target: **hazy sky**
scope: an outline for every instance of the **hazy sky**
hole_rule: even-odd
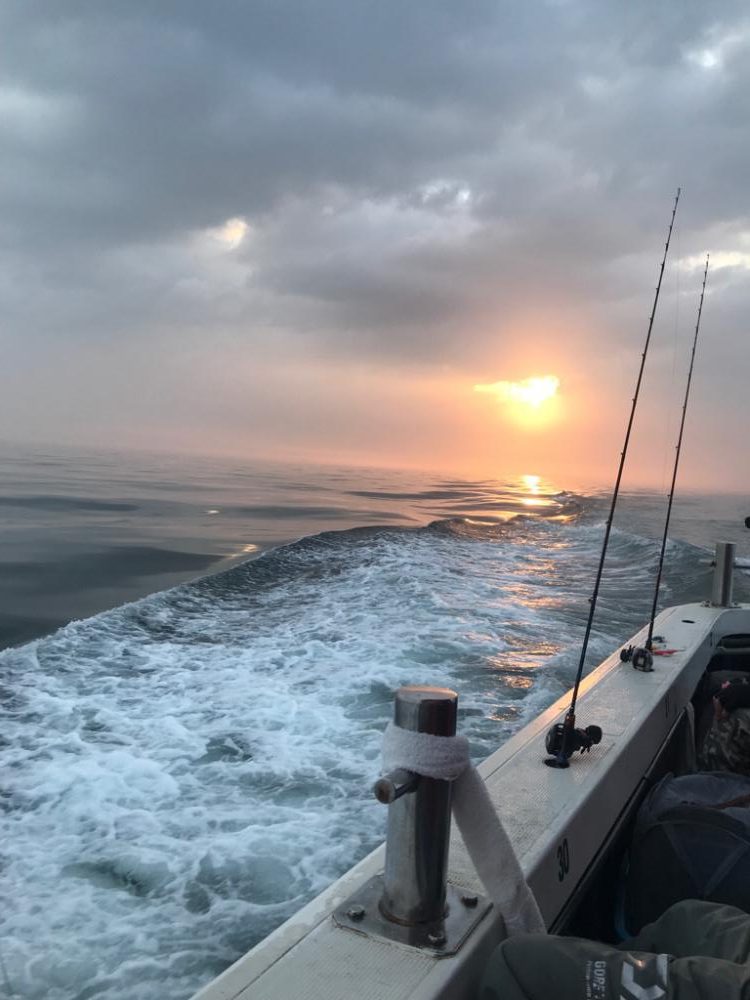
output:
[[[706,251],[713,256],[684,448],[683,483],[741,489],[748,485],[750,260],[749,184],[750,14],[745,3],[668,0],[517,2],[457,0],[245,0],[3,0],[0,4],[0,290],[1,296],[0,437],[12,440],[412,465],[480,475],[542,474],[565,486],[613,479],[676,187],[683,189],[628,474],[631,481],[663,484],[673,449]],[[512,400],[474,391],[475,383],[516,382],[534,375],[559,377],[559,395],[527,422]]]

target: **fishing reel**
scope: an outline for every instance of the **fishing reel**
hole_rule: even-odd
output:
[[[546,750],[551,756],[545,759],[546,766],[558,768],[569,768],[569,757],[578,750],[582,753],[589,752],[593,745],[600,743],[602,736],[602,730],[599,726],[591,725],[583,729],[575,727],[573,718],[564,722],[555,724],[548,730],[545,741]]]
[[[634,669],[644,672],[653,672],[653,654],[650,648],[631,645],[620,650],[620,660],[623,662],[631,662]]]

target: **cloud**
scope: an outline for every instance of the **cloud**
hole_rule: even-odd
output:
[[[489,384],[478,384],[474,386],[474,392],[493,394],[499,402],[504,404],[529,406],[536,409],[556,394],[560,385],[560,381],[558,377],[551,375],[544,376],[532,376],[515,382],[502,380]]]
[[[750,31],[744,5],[734,1],[712,8],[694,0],[606,5],[590,0],[551,0],[508,6],[486,0],[360,3],[349,0],[258,0],[255,4],[78,0],[53,9],[42,0],[29,0],[0,11],[0,32],[11,41],[0,68],[0,118],[4,132],[0,217],[0,289],[4,302],[4,403],[19,421],[23,411],[15,370],[26,370],[64,344],[69,363],[97,377],[84,353],[99,344],[99,379],[124,345],[155,363],[172,363],[175,342],[236,349],[280,367],[288,358],[400,372],[452,371],[472,385],[486,370],[515,370],[532,343],[540,355],[565,349],[584,366],[619,372],[644,326],[675,187],[684,186],[664,300],[680,291],[686,315],[694,261],[713,251],[707,310],[723,358],[742,348],[750,295],[745,282],[748,252],[746,94],[750,88]],[[656,363],[668,363],[656,328]],[[718,379],[716,354],[704,361]]]

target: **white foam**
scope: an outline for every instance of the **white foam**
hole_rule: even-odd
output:
[[[8,811],[2,814],[3,955],[13,989],[21,997],[65,1000],[85,986],[108,1000],[137,996],[143,1000],[184,999],[380,841],[386,813],[369,792],[379,764],[381,733],[391,713],[393,690],[404,683],[448,684],[460,691],[461,727],[481,757],[567,687],[574,669],[602,527],[535,524],[483,541],[433,531],[344,534],[293,547],[209,581],[181,588],[68,627],[52,637],[0,656],[17,700],[6,724]],[[649,570],[630,567],[630,577],[601,594],[615,624],[593,634],[595,653],[612,641],[611,627],[629,629]]]

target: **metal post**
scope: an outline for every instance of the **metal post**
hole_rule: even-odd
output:
[[[375,939],[424,950],[440,956],[455,955],[493,906],[489,899],[476,893],[476,889],[447,883],[447,874],[453,783],[426,777],[408,769],[409,750],[397,754],[401,766],[380,778],[373,787],[377,799],[388,806],[387,836],[384,873],[374,875],[338,906],[333,915],[335,926]],[[428,686],[409,686],[397,690],[393,721],[399,729],[443,737],[455,737],[458,695],[450,689]]]
[[[391,776],[400,787],[383,800],[389,801],[384,882],[380,910],[387,919],[407,926],[441,920],[445,917],[447,869],[451,814],[451,782],[414,776],[410,771]],[[408,686],[398,690],[395,701],[394,724],[402,729],[442,736],[455,736],[458,694],[450,689],[426,686]]]
[[[711,602],[712,606],[726,607],[731,606],[733,593],[733,572],[735,557],[735,544],[730,542],[717,542],[715,560]]]

